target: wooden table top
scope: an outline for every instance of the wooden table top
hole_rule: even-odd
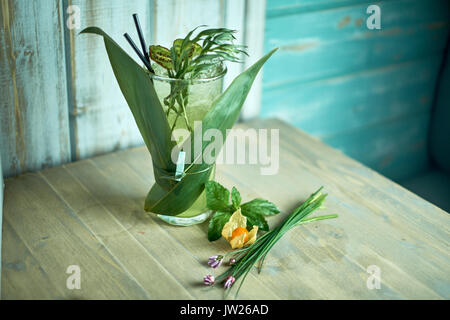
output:
[[[207,238],[207,224],[176,228],[143,211],[144,198],[154,180],[150,156],[143,146],[5,180],[2,266],[2,299],[222,299],[223,289],[202,286],[202,277],[213,270],[206,265],[207,257],[229,251],[229,246],[224,239],[209,244]],[[279,216],[267,218],[273,227],[296,206],[320,186],[329,194],[322,214],[339,213],[339,218],[305,225],[292,230],[271,250],[261,274],[251,273],[242,288],[239,299],[450,299],[449,217],[447,213],[359,163],[304,133],[278,120],[257,120],[238,127],[280,128],[280,170],[276,176],[262,176],[257,165],[218,165],[216,180],[228,187],[237,186],[245,202],[259,196],[272,201],[283,211]],[[68,290],[66,286],[68,265],[79,265],[81,272],[81,289]],[[369,265],[379,267],[381,282],[380,289],[367,287]]]

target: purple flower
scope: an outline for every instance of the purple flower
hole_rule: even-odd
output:
[[[235,278],[232,276],[228,276],[225,282],[224,287],[225,289],[229,289],[233,284],[235,282]]]
[[[223,256],[219,255],[217,256],[213,256],[209,257],[208,265],[213,268],[217,268],[221,265],[223,260]]]
[[[204,278],[204,284],[208,286],[212,286],[214,284],[215,280],[214,276],[212,275],[206,275]]]

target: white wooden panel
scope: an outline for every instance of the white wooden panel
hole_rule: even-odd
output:
[[[155,27],[156,33],[154,37],[155,43],[163,46],[170,47],[174,39],[183,37],[194,28],[200,25],[206,25],[210,27],[224,26],[224,4],[223,0],[192,0],[188,1],[178,0],[155,0]]]
[[[238,74],[258,60],[263,54],[265,15],[265,0],[195,0],[191,1],[163,0],[156,0],[155,11],[155,43],[169,47],[174,38],[185,36],[187,32],[199,25],[205,24],[211,27],[224,26],[238,31],[237,35],[237,43],[243,43],[248,46],[248,50],[250,57],[245,59],[244,65],[238,64],[227,64],[229,70],[224,82],[226,88]],[[247,119],[252,118],[258,115],[261,101],[262,75],[260,74],[256,80],[244,106],[242,113],[242,119]]]
[[[77,159],[84,158],[140,144],[142,140],[129,110],[116,82],[107,57],[102,40],[94,35],[77,35],[78,30],[73,30],[67,33],[66,41],[70,49],[71,77],[72,81],[71,90],[71,98],[73,131],[72,150]],[[103,29],[111,36],[138,61],[137,57],[123,37],[123,33],[127,32],[138,42],[132,18],[132,13],[138,13],[147,43],[169,46],[175,38],[185,36],[190,30],[199,25],[205,24],[214,27],[224,25],[224,4],[223,0],[217,1],[196,0],[192,1],[142,0],[131,2],[102,0],[93,2],[86,2],[81,0],[65,1],[66,5],[79,5],[81,12],[81,28],[89,26],[97,26]]]
[[[142,139],[130,111],[122,94],[112,71],[102,38],[95,35],[78,35],[79,31],[88,26],[96,26],[101,28],[106,32],[137,61],[140,61],[123,36],[127,31],[139,46],[139,42],[132,16],[133,13],[138,13],[146,41],[150,42],[152,7],[152,2],[147,0],[128,1],[114,0],[104,0],[88,1],[78,0],[68,1],[64,0],[65,9],[70,5],[76,5],[80,7],[81,29],[66,30],[66,44],[69,49],[70,77],[70,95],[72,134],[72,151],[76,159],[83,158],[141,144]]]
[[[236,39],[235,43],[244,44],[245,32],[245,13],[246,1],[242,0],[226,0],[225,19],[225,27],[230,29],[237,30],[237,32],[235,35]],[[243,71],[244,67],[243,63],[227,63],[228,70],[224,80],[224,88],[227,88],[234,78],[240,74]],[[242,59],[244,59],[247,57],[243,56]]]
[[[2,156],[3,172],[7,177],[26,171],[37,170],[70,161],[69,130],[64,52],[62,34],[62,21],[60,1],[30,1],[6,0],[0,2],[0,144]]]
[[[246,69],[263,56],[264,37],[266,0],[247,0],[246,5],[245,30],[245,43],[248,47],[249,56],[246,60],[245,65]],[[241,113],[241,119],[246,120],[257,117],[259,115],[261,104],[261,96],[263,71],[259,73],[248,96]]]

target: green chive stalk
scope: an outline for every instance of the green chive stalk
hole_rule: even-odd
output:
[[[241,278],[240,284],[235,295],[237,296],[245,279],[254,266],[257,265],[258,273],[260,273],[267,255],[273,247],[283,236],[283,235],[294,227],[304,224],[316,221],[328,219],[337,218],[336,214],[308,218],[308,216],[321,207],[326,198],[327,194],[321,193],[322,187],[314,193],[301,205],[297,208],[277,227],[266,233],[257,239],[251,246],[230,252],[224,256],[235,255],[236,263],[231,266],[228,270],[217,277],[216,282],[222,281],[231,277],[236,281]]]

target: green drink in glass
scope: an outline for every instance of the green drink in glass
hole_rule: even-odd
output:
[[[192,134],[195,129],[195,125],[199,123],[213,106],[213,102],[221,95],[223,86],[223,78],[227,71],[225,66],[220,60],[217,63],[197,74],[195,78],[189,78],[189,74],[183,79],[169,78],[166,70],[157,64],[152,65],[156,74],[149,74],[153,82],[154,87],[166,115],[172,133],[179,129],[183,129]],[[170,224],[181,226],[187,226],[200,223],[204,221],[209,217],[211,212],[207,209],[205,192],[203,191],[198,198],[190,208],[179,215],[173,216],[158,214],[157,216],[164,221]],[[211,169],[210,180],[215,178],[215,166],[213,165]],[[181,140],[176,142],[180,145],[185,141]],[[154,171],[159,169],[154,167]]]
[[[154,45],[149,46],[149,55],[141,53],[127,33],[125,36],[145,66],[139,65],[110,37],[98,27],[88,27],[81,32],[95,34],[103,37],[106,49],[115,77],[131,111],[145,143],[152,157],[153,171],[155,182],[147,194],[144,203],[144,210],[154,214],[168,223],[181,226],[185,226],[203,222],[210,214],[206,204],[205,183],[214,178],[215,162],[222,146],[213,146],[213,140],[203,140],[203,134],[211,130],[218,130],[223,136],[222,145],[225,140],[227,131],[234,125],[254,80],[263,65],[276,50],[271,51],[235,78],[222,94],[223,78],[226,73],[224,62],[242,62],[245,46],[233,43],[235,30],[223,28],[203,29],[196,28],[188,33],[185,38],[174,40],[170,48]],[[180,142],[177,129],[183,129],[187,134],[183,135]],[[203,157],[203,152],[208,150],[207,157]],[[200,149],[197,143],[200,138]],[[212,145],[214,152],[210,152]]]

